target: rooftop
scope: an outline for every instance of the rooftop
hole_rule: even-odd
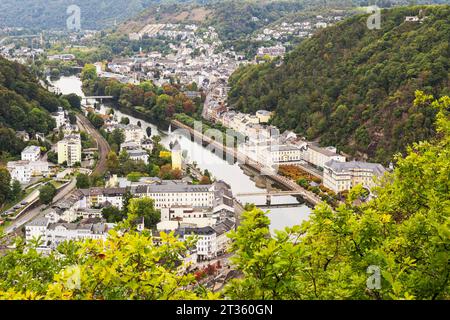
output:
[[[356,161],[348,162],[339,162],[333,160],[326,163],[325,162],[325,166],[330,168],[331,169],[336,172],[341,172],[355,170],[368,170],[372,171],[375,175],[379,176],[383,175],[386,170],[381,164]]]

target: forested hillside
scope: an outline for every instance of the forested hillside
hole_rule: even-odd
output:
[[[237,71],[230,80],[231,90],[229,96],[229,104],[245,112],[253,112],[259,109],[268,109],[276,112],[273,123],[283,129],[292,129],[310,139],[319,139],[323,145],[337,145],[339,149],[360,157],[368,155],[371,159],[387,162],[395,152],[402,151],[411,142],[427,139],[435,134],[432,124],[436,111],[430,108],[419,108],[412,104],[415,91],[419,89],[439,97],[450,92],[449,75],[450,53],[449,41],[450,27],[450,6],[396,8],[382,13],[381,30],[370,30],[366,24],[368,16],[355,16],[335,26],[324,30],[302,44],[287,56],[280,67],[278,61],[262,65],[246,67]],[[421,22],[405,22],[405,17],[418,15],[420,11],[425,19]]]
[[[148,6],[167,0],[79,0],[75,1],[67,0],[2,0],[0,3],[0,26],[33,28],[46,29],[65,29],[68,15],[66,11],[69,6],[75,4],[79,6],[81,10],[81,21],[83,29],[98,29],[114,25],[115,21],[119,22],[127,19],[137,14]]]
[[[16,155],[20,153],[24,147],[24,143],[16,137],[15,132],[24,130],[32,134],[39,132],[44,134],[50,132],[55,126],[55,120],[50,116],[50,112],[55,112],[60,104],[59,98],[50,93],[41,86],[36,78],[29,73],[25,66],[16,63],[10,62],[0,56],[0,158],[3,159],[10,155]]]

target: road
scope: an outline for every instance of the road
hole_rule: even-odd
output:
[[[84,115],[78,114],[77,117],[78,122],[82,128],[84,128],[89,135],[93,137],[97,144],[99,152],[99,159],[95,168],[92,173],[92,175],[102,175],[106,172],[107,168],[107,156],[111,149],[108,143],[104,138],[94,127],[91,123]]]
[[[46,208],[45,204],[35,208],[26,213],[22,216],[16,220],[9,226],[4,230],[4,234],[9,234],[13,232],[38,216],[42,209]],[[76,187],[76,179],[72,179],[70,183],[61,190],[54,198],[53,203],[55,203],[60,200],[64,198],[72,192]]]

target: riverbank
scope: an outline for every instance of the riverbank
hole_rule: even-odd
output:
[[[184,124],[177,120],[172,120],[171,122],[172,126],[189,131],[194,138],[193,140],[202,141],[202,144],[211,146],[229,156],[233,157],[233,160],[245,165],[265,176],[269,179],[285,188],[289,191],[298,192],[298,195],[302,197],[305,201],[314,206],[323,201],[313,193],[308,191],[289,179],[277,174],[270,172],[270,173],[259,163],[252,160],[238,151],[236,148],[232,148],[225,146],[200,132]],[[268,193],[269,197],[270,193]]]
[[[267,177],[253,175],[253,170],[247,170],[245,166],[242,166],[237,163],[229,162],[218,156],[200,144],[192,141],[190,138],[176,135],[169,129],[165,130],[150,121],[143,120],[141,117],[135,117],[125,110],[121,111],[113,106],[101,104],[97,112],[108,115],[113,108],[115,116],[119,119],[123,117],[128,117],[131,124],[135,125],[140,124],[142,129],[145,131],[149,128],[152,136],[158,135],[162,137],[161,144],[168,148],[171,142],[178,140],[182,148],[186,153],[187,159],[189,163],[196,163],[198,167],[204,170],[208,170],[216,180],[222,180],[230,185],[238,201],[243,204],[254,204],[260,206],[265,205],[266,201],[266,197],[261,195],[247,196],[240,196],[237,194],[248,192],[260,193],[267,189],[268,191],[280,189],[277,187],[272,187],[272,182],[265,178]],[[299,197],[286,195],[275,197],[272,202],[274,205],[279,204],[289,204],[296,205],[296,207],[282,208],[273,207],[268,210],[268,216],[271,221],[270,231],[278,230],[282,230],[286,227],[290,227],[301,224],[301,222],[307,220],[311,212],[311,208],[304,204]],[[71,77],[63,77],[58,81],[52,83],[61,93],[66,94],[74,93],[84,98],[85,96],[81,89],[82,84],[79,78],[73,76]],[[263,180],[267,180],[267,183],[263,184]],[[257,184],[254,180],[258,180]]]

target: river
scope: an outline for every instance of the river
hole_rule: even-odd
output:
[[[118,118],[127,117],[130,119],[130,123],[135,124],[139,122],[144,130],[149,126],[152,130],[152,135],[159,134],[162,138],[162,144],[168,147],[170,143],[177,139],[185,153],[189,162],[196,162],[202,170],[206,169],[217,179],[223,180],[231,186],[234,194],[243,193],[262,192],[261,187],[267,182],[263,179],[259,178],[250,172],[244,172],[244,169],[236,163],[229,163],[199,144],[192,141],[186,137],[169,132],[160,131],[154,124],[138,119],[114,109],[114,113]],[[307,205],[300,205],[299,207],[282,209],[276,208],[271,209],[268,215],[271,221],[271,230],[281,230],[288,226],[298,225],[304,220],[308,218],[311,210]],[[81,81],[75,76],[70,77],[63,77],[59,80],[52,83],[63,94],[75,93],[84,97],[81,87]],[[251,197],[238,197],[239,201],[244,204],[246,203],[265,204],[266,200],[264,196],[255,196]],[[271,204],[294,204],[299,202],[295,197],[287,196],[281,197],[274,197]],[[102,105],[99,112],[104,113],[108,112],[110,107]],[[255,183],[256,179],[260,183]]]

